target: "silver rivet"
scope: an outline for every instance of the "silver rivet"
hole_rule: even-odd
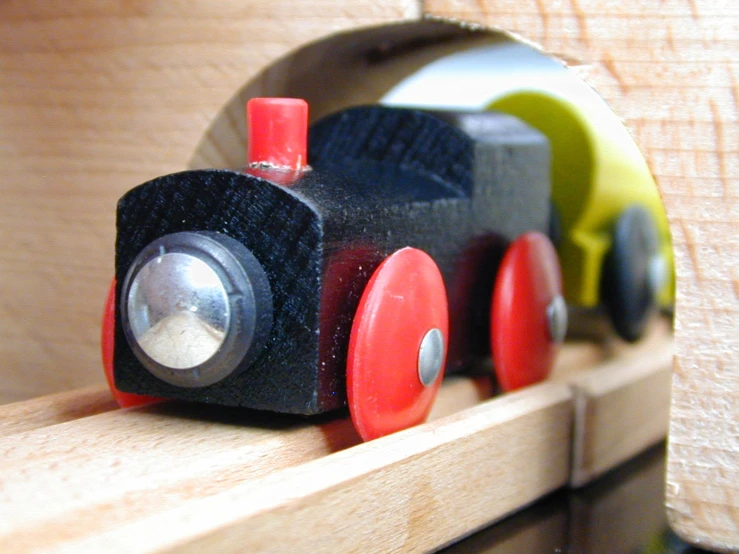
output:
[[[206,262],[195,256],[184,253],[167,253],[155,257],[145,264],[132,279],[127,301],[128,319],[133,336],[142,350],[154,361],[168,368],[179,370],[192,368],[209,360],[220,348],[224,341],[230,322],[230,307],[227,290],[216,272]]]
[[[418,372],[421,383],[425,386],[429,386],[436,381],[443,367],[445,353],[444,338],[442,332],[437,328],[433,328],[427,332],[423,338],[419,349],[418,358]]]
[[[562,295],[557,295],[550,302],[546,309],[550,337],[554,343],[560,343],[564,341],[567,330],[567,307]]]

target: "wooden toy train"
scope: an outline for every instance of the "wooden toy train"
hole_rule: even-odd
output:
[[[103,355],[110,386],[121,405],[134,405],[152,396],[309,415],[348,406],[356,429],[366,441],[422,422],[429,412],[445,369],[474,368],[491,355],[501,389],[509,391],[546,378],[553,363],[557,344],[564,339],[567,317],[557,256],[549,239],[551,199],[549,142],[545,136],[515,117],[497,112],[466,113],[430,112],[377,106],[346,109],[312,125],[307,156],[307,104],[295,99],[253,99],[249,104],[249,164],[243,171],[197,170],[159,177],[130,191],[118,202],[116,276],[109,296],[103,328]]]

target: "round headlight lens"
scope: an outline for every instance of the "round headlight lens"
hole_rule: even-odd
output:
[[[230,309],[227,291],[217,273],[204,261],[188,253],[166,253],[149,260],[132,279],[127,302],[129,324],[134,338],[145,353],[156,362],[172,369],[188,369],[204,363],[216,353],[224,342],[230,319]]]
[[[174,233],[155,240],[139,252],[129,268],[122,287],[120,310],[123,331],[134,355],[151,374],[172,385],[183,387],[205,387],[216,383],[235,373],[246,369],[259,355],[266,343],[272,324],[272,297],[268,279],[261,264],[244,245],[232,238],[218,233],[204,231]]]

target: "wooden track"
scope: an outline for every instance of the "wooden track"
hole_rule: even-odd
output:
[[[648,380],[663,390],[671,367],[671,339],[660,326],[648,342],[637,347],[571,344],[562,352],[553,381],[493,399],[489,379],[452,378],[445,382],[429,424],[361,445],[348,418],[309,420],[265,415],[247,411],[171,403],[126,410],[114,410],[104,389],[88,389],[0,407],[0,552],[142,552],[160,551],[365,552],[371,536],[374,551],[419,552],[442,546],[523,507],[578,476],[578,484],[622,461],[624,426],[651,422],[651,439],[632,443],[628,458],[664,437],[667,421],[667,401],[653,402],[651,409],[633,410],[631,386],[650,396]],[[593,449],[598,460],[573,472],[571,465],[573,433],[586,432],[585,443],[604,440],[588,436],[595,425],[604,437],[616,437],[618,455]],[[613,374],[601,392],[580,381],[601,371]],[[598,414],[613,409],[631,417],[607,421]],[[576,405],[585,396],[594,408],[578,415]],[[669,353],[668,357],[651,355],[655,349]]]

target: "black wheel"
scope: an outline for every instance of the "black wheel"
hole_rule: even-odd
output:
[[[659,237],[654,219],[646,209],[640,206],[632,206],[621,213],[613,229],[612,246],[606,258],[602,278],[602,299],[618,335],[627,341],[634,342],[642,336],[650,316],[656,310],[656,297],[659,287],[659,255],[658,251]]]

